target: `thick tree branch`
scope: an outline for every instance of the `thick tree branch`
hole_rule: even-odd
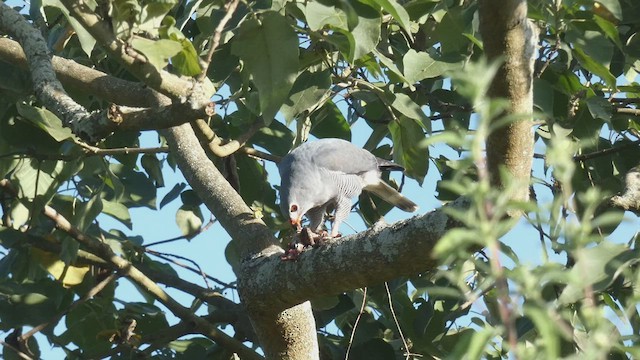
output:
[[[277,258],[284,252],[277,244],[276,240],[262,221],[256,218],[251,210],[208,158],[190,126],[182,125],[165,131],[165,135],[172,149],[181,170],[187,180],[221,224],[231,236],[243,258],[253,254],[272,254]],[[279,311],[261,311],[265,307],[257,304],[268,304],[272,299],[252,296],[256,292],[244,294],[243,290],[244,286],[239,286],[239,291],[244,303],[248,305],[249,313],[253,324],[267,358],[310,359],[317,359],[319,355],[314,319],[309,302]],[[255,277],[256,273],[250,274],[243,270],[239,276],[239,282],[251,281],[245,277]]]
[[[65,87],[70,86],[87,93],[92,94],[109,102],[125,106],[147,107],[151,102],[153,91],[144,84],[121,79],[61,57],[53,55],[51,63],[58,78]],[[0,60],[16,65],[26,70],[28,69],[27,59],[19,43],[7,38],[0,38]]]
[[[110,121],[104,112],[89,113],[66,93],[56,77],[51,64],[50,54],[45,41],[39,32],[32,27],[20,14],[4,3],[0,3],[0,30],[10,34],[16,38],[24,50],[29,65],[34,91],[37,97],[44,105],[61,119],[65,125],[71,128],[74,133],[90,142],[101,140],[91,136],[96,123]]]
[[[537,42],[537,31],[527,18],[527,4],[525,0],[511,0],[505,1],[483,0],[479,2],[480,30],[482,35],[485,53],[490,60],[502,59],[504,62],[498,71],[487,94],[492,98],[507,98],[511,104],[506,113],[523,117],[498,129],[489,134],[486,146],[488,171],[492,184],[500,188],[504,187],[500,174],[500,168],[504,167],[513,179],[521,184],[520,191],[514,196],[514,200],[529,200],[529,184],[533,152],[533,138],[531,116],[533,108],[532,83],[534,58]]]
[[[334,239],[321,247],[303,252],[297,261],[282,261],[277,254],[254,257],[246,261],[242,271],[247,273],[241,275],[244,292],[270,300],[268,304],[259,304],[267,307],[271,310],[285,308],[312,298],[337,294],[351,289],[375,285],[402,276],[410,276],[433,269],[436,263],[431,253],[438,240],[450,229],[460,225],[446,214],[446,208],[464,209],[469,206],[468,199],[461,198],[446,206],[429,213],[391,224],[377,223],[369,230],[350,236]]]
[[[610,199],[610,204],[614,206],[625,210],[632,211],[637,214],[640,214],[640,166],[636,166],[630,170],[625,176],[625,189],[622,195],[615,196]]]
[[[104,137],[115,131],[142,130],[155,130],[164,129],[185,123],[195,118],[208,117],[214,114],[214,105],[212,101],[203,108],[193,109],[190,105],[183,103],[175,103],[164,107],[156,108],[136,108],[124,107],[113,105],[108,109],[107,116],[111,122],[100,127],[100,132],[96,135]]]
[[[39,97],[48,108],[61,117],[65,125],[70,127],[74,133],[87,140],[93,142],[106,137],[116,130],[150,130],[161,129],[181,124],[196,118],[211,116],[214,112],[214,106],[211,101],[201,102],[196,106],[189,102],[179,102],[157,109],[129,108],[112,105],[108,110],[89,114],[78,104],[69,105],[73,100],[67,96],[52,70],[47,72],[46,79],[37,80],[42,67],[51,69],[52,65],[49,61],[49,55],[45,43],[37,40],[40,35],[31,28],[21,29],[25,24],[19,14],[13,19],[5,8],[1,8],[0,15],[4,13],[10,18],[5,22],[16,20],[16,24],[20,24],[21,32],[29,33],[35,51],[41,51],[31,63],[31,67],[37,70],[32,74],[34,87],[38,96],[40,86],[48,90],[41,90]],[[82,66],[70,61],[57,58],[56,62],[59,72],[65,73],[65,78],[73,84],[89,87],[104,94],[111,93],[117,93],[126,88],[133,89],[138,88],[137,84],[121,80]],[[4,41],[0,45],[8,45],[1,52],[11,60],[21,63],[24,58],[16,43],[6,39],[0,39]],[[99,82],[94,86],[87,86],[89,79],[96,80],[100,79],[107,80],[109,84],[105,87],[103,81],[101,87]],[[148,103],[150,92],[145,89],[143,103]],[[66,106],[76,110],[69,113],[65,110],[61,110],[59,106]],[[87,75],[88,79],[78,80],[82,75]],[[122,93],[128,94],[130,90],[123,90]],[[141,96],[134,96],[134,98],[141,100]],[[42,81],[50,83],[47,87]],[[22,43],[23,47],[30,45]],[[37,50],[38,46],[45,47]]]

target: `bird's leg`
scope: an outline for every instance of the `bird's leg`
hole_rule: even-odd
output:
[[[326,206],[322,206],[320,207],[314,208],[310,210],[306,214],[309,220],[309,227],[314,233],[319,234],[322,230],[322,226],[324,223],[324,218],[326,211]]]
[[[334,220],[331,231],[330,237],[334,238],[339,237],[342,235],[338,232],[341,224],[348,216],[351,210],[351,202],[350,198],[346,197],[341,197],[336,201]]]

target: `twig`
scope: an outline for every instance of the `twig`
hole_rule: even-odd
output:
[[[86,157],[99,156],[107,156],[125,154],[150,154],[167,153],[171,150],[167,147],[143,148],[130,148],[126,147],[122,148],[101,148],[89,145],[79,141],[75,143],[83,148],[83,153],[78,155],[46,154],[37,153],[34,149],[29,149],[22,151],[17,151],[0,154],[0,159],[7,158],[32,158],[40,161],[47,160],[56,161],[54,160],[67,161],[72,161]]]
[[[90,145],[80,141],[73,142],[83,148],[85,152],[85,156],[96,156],[130,154],[150,154],[165,153],[169,152],[169,148],[165,146],[164,147],[130,148],[126,147],[120,148],[101,148]]]
[[[410,351],[409,346],[402,331],[402,330],[393,306],[392,299],[389,287],[388,282],[385,282],[385,289],[388,297],[388,301],[391,314],[398,331],[398,333],[402,341],[404,348],[404,354],[407,360],[408,360],[411,355],[414,355]]]
[[[41,171],[41,168],[42,162],[38,160],[37,159],[37,163],[36,176],[34,190],[33,201],[31,205],[31,208],[27,225],[27,230],[31,229],[32,227],[35,216],[36,204],[38,194]]]
[[[164,244],[175,241],[183,239],[191,239],[207,230],[218,221],[212,216],[209,221],[209,222],[192,233],[186,235],[182,235],[172,238],[164,240],[157,241],[142,245],[143,248],[147,248],[153,246]]]
[[[29,356],[12,345],[0,339],[0,344],[3,346],[8,348],[12,350],[21,358],[27,360],[33,360],[33,358]]]
[[[573,157],[573,161],[583,161],[607,155],[629,148],[636,146],[640,144],[640,140],[636,140],[636,141],[618,146],[605,149],[585,154],[577,155]]]
[[[640,109],[624,108],[614,108],[614,112],[624,114],[629,114],[637,116],[640,116]]]
[[[203,279],[207,288],[208,289],[212,289],[211,288],[206,278],[210,278],[221,284],[228,285],[218,280],[213,278],[212,278],[204,272],[200,266],[193,260],[179,255],[167,253],[160,252],[148,249],[147,248],[146,252],[171,262],[178,266],[182,267],[186,269],[199,274]],[[196,266],[197,270],[192,268],[177,261],[170,259],[172,257],[183,260],[187,261]]]
[[[178,317],[185,321],[192,321],[196,326],[199,332],[213,340],[222,346],[231,349],[239,354],[242,358],[251,359],[263,359],[260,355],[240,342],[220,331],[216,327],[195,315],[192,312],[189,308],[184,307],[169,295],[153,281],[127,260],[115,254],[108,244],[100,242],[86,235],[74,226],[63,216],[54,209],[49,206],[45,206],[43,213],[48,218],[53,221],[56,227],[70,235],[80,243],[85,246],[97,255],[110,263],[117,268],[119,272],[143,288],[151,294]]]
[[[244,133],[235,140],[231,140],[223,144],[223,140],[217,136],[213,130],[209,126],[205,120],[198,119],[192,122],[192,127],[202,144],[206,146],[216,157],[225,157],[230,155],[241,149],[248,140],[259,130],[264,126],[262,120],[257,121]]]
[[[76,307],[81,304],[91,299],[101,291],[112,281],[117,277],[117,273],[112,273],[88,291],[84,296],[73,303],[66,309],[61,312],[48,321],[38,325],[26,333],[19,337],[19,341],[26,342],[28,338],[41,331],[51,324],[55,325],[59,322],[61,318],[67,314]]]
[[[265,160],[277,163],[279,163],[281,159],[281,157],[279,156],[263,152],[251,147],[245,146],[240,149],[240,151],[246,154],[250,157],[257,158],[255,159],[261,160]]]
[[[632,142],[617,146],[600,150],[585,154],[575,155],[573,158],[574,161],[583,161],[592,159],[612,154],[635,146],[640,145],[640,139]],[[546,159],[546,156],[543,154],[534,154],[533,157],[537,159]]]
[[[351,348],[353,344],[354,339],[357,326],[363,314],[367,299],[367,287],[363,287],[363,299],[359,313],[354,323],[352,331],[350,337],[348,345],[345,356],[345,360],[348,360]]]
[[[206,77],[208,69],[212,60],[215,51],[219,45],[220,40],[222,32],[227,23],[231,18],[237,7],[239,3],[239,0],[232,0],[224,6],[226,13],[219,23],[211,37],[210,41],[211,45],[208,51],[206,59],[203,68],[202,73],[198,76],[198,81],[202,81]]]

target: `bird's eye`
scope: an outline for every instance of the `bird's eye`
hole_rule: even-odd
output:
[[[295,205],[291,205],[290,208],[290,212],[297,212],[298,210],[298,206],[294,204]]]

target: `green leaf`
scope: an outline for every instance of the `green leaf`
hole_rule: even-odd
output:
[[[181,182],[175,185],[174,186],[163,198],[160,203],[159,207],[161,209],[166,205],[177,198],[180,194],[186,187],[186,184]]]
[[[603,31],[603,33],[621,49],[623,48],[620,38],[618,30],[615,24],[598,15],[594,15],[594,19],[599,28]]]
[[[591,286],[589,291],[599,292],[610,286],[613,282],[621,273],[620,269],[630,260],[638,258],[638,250],[631,250],[626,246],[607,242],[603,242],[592,248],[581,249],[574,255],[577,260],[570,272],[570,281],[561,294],[558,301],[563,304],[573,303],[581,299],[585,296],[585,287]]]
[[[162,165],[159,159],[155,155],[149,154],[144,154],[141,158],[141,165],[145,170],[151,180],[155,181],[156,187],[164,187],[164,180],[162,172]]]
[[[251,141],[252,143],[265,149],[271,153],[280,156],[285,156],[289,150],[294,139],[293,132],[284,124],[278,121],[274,121],[269,127],[263,127],[252,137]]]
[[[428,52],[417,52],[411,48],[403,57],[403,63],[404,75],[410,83],[415,83],[421,80],[440,76],[452,68],[451,64],[435,60]]]
[[[376,49],[373,49],[373,52],[378,59],[387,69],[387,74],[390,78],[397,77],[398,80],[405,83],[411,87],[413,87],[413,83],[405,78],[404,74],[399,70],[394,62],[389,58],[385,56]],[[394,80],[396,79],[391,79]]]
[[[553,116],[554,102],[556,98],[553,88],[550,83],[542,79],[534,79],[533,93],[534,99],[534,105],[539,109],[545,113],[545,115],[552,119]]]
[[[237,164],[240,189],[240,194],[247,204],[249,204],[256,211],[261,211],[265,210],[271,213],[279,213],[279,209],[275,206],[276,200],[276,192],[267,180],[267,174],[264,167],[255,159],[247,157],[237,157]]]
[[[558,358],[560,351],[560,346],[559,337],[557,333],[557,325],[554,323],[558,320],[552,319],[539,308],[531,306],[524,306],[524,314],[532,320],[535,325],[537,332],[542,339],[546,353],[545,358],[552,359]]]
[[[33,210],[37,213],[47,204],[56,193],[60,184],[67,180],[78,171],[78,162],[48,161],[39,161],[32,159],[21,161],[15,169],[10,178],[13,184],[20,192],[20,196],[26,201],[36,201],[36,206],[32,209],[32,205],[28,205],[29,209]]]
[[[371,2],[375,2],[387,12],[392,15],[395,20],[399,23],[410,37],[412,33],[411,28],[411,24],[408,12],[397,1],[393,0],[371,0]]]
[[[181,39],[176,39],[182,46],[182,50],[171,59],[172,64],[176,69],[181,74],[185,76],[194,76],[200,74],[202,71],[199,60],[198,54],[192,43],[188,39],[185,38]]]
[[[350,63],[363,57],[374,50],[379,41],[381,30],[381,23],[382,19],[379,11],[375,8],[360,1],[351,1],[348,9],[339,9],[333,6],[327,6],[317,2],[309,2],[304,10],[310,29],[314,31],[322,30],[326,25],[335,32],[329,36],[328,40],[337,46]],[[357,22],[350,18],[354,14]],[[336,36],[338,32],[342,36]]]
[[[27,340],[25,347],[29,350],[32,356],[37,359],[41,358],[41,352],[39,346],[37,342],[36,337],[30,336]],[[5,360],[24,360],[25,358],[23,354],[19,354],[13,349],[16,349],[5,345],[3,347],[2,358]],[[17,332],[17,329],[13,330]]]
[[[240,57],[244,63],[246,68],[251,75],[259,93],[260,107],[265,124],[270,124],[283,103],[288,98],[289,92],[295,80],[298,70],[298,39],[295,32],[285,17],[277,13],[269,11],[264,13],[260,20],[254,19],[245,20],[240,27],[239,35],[233,41],[232,52]]]
[[[328,6],[316,1],[308,1],[305,7],[304,11],[309,28],[313,31],[317,31],[322,29],[328,25],[334,28],[348,30],[349,28],[346,14],[342,11],[333,6]]]
[[[58,142],[74,137],[74,136],[70,129],[63,126],[61,121],[57,116],[46,109],[36,107],[22,103],[18,103],[17,106],[18,113],[37,127],[45,131]]]
[[[408,95],[401,93],[396,93],[391,95],[394,99],[390,101],[392,109],[393,108],[403,115],[409,118],[414,120],[425,130],[430,132],[430,128],[431,120],[426,115],[420,106],[413,101]]]
[[[3,279],[0,283],[0,313],[2,316],[2,322],[0,322],[0,329],[5,330],[25,325],[35,326],[51,320],[51,316],[68,306],[69,302],[69,297],[65,296],[68,290],[62,287],[61,284],[47,277],[36,281],[30,281],[18,284],[15,279]],[[29,261],[23,257],[22,261]]]
[[[589,56],[580,48],[575,48],[573,52],[575,56],[583,67],[588,71],[599,77],[610,87],[614,89],[616,88],[616,83],[615,78],[609,71],[605,66],[599,63]]]
[[[114,193],[118,194],[122,190],[122,200],[116,196],[110,201],[120,201],[127,206],[134,207],[144,206],[155,209],[156,205],[156,189],[153,183],[144,173],[131,170],[119,164],[110,164],[109,167],[113,171],[109,179],[112,186],[114,186]],[[108,186],[110,184],[105,182]]]
[[[62,4],[60,0],[42,0],[43,7],[49,6],[54,7],[61,11],[65,16],[67,20],[71,25],[76,33],[80,42],[81,47],[85,54],[90,57],[93,50],[97,41],[76,19],[71,16],[65,6]],[[91,1],[86,3],[90,10],[95,10],[96,3]]]
[[[598,3],[606,8],[615,18],[619,20],[623,20],[623,15],[622,8],[620,4],[619,0],[600,0],[596,3]]]
[[[146,32],[153,35],[157,35],[163,19],[164,19],[166,14],[178,3],[174,0],[153,0],[144,2],[144,5],[141,10],[140,19],[139,30]],[[174,24],[175,20],[173,20]]]
[[[360,343],[353,347],[350,357],[354,359],[381,360],[392,359],[396,358],[393,347],[382,339],[373,337],[370,340]],[[366,323],[360,324],[363,328]],[[361,328],[359,332],[363,332],[363,329]]]
[[[311,134],[319,138],[341,138],[350,141],[351,139],[351,127],[340,110],[333,101],[329,101],[318,110],[311,114]]]
[[[405,171],[407,175],[416,179],[421,185],[428,170],[429,160],[429,155],[428,148],[421,143],[425,138],[421,124],[417,121],[401,115],[397,120],[389,122],[389,127],[394,145],[393,157],[396,162],[405,167]]]
[[[479,359],[483,358],[484,351],[486,347],[495,336],[499,335],[495,329],[491,328],[484,328],[480,329],[473,334],[465,352],[464,353],[464,358],[471,359]]]
[[[594,119],[600,119],[605,121],[610,122],[613,111],[612,108],[612,104],[604,98],[597,96],[592,96],[586,100],[587,106],[591,115]]]
[[[94,299],[81,303],[70,311],[65,318],[66,330],[60,337],[60,341],[66,343],[71,341],[82,350],[83,356],[91,357],[109,350],[112,346],[112,343],[108,341],[109,335],[113,333],[117,330],[116,313],[115,307],[108,298],[95,297]]]
[[[154,40],[138,37],[134,37],[131,41],[132,47],[141,52],[153,66],[160,70],[166,67],[172,57],[179,53],[183,49],[182,44],[176,41],[166,39]]]
[[[132,223],[130,214],[128,208],[124,205],[122,203],[109,201],[103,199],[102,201],[103,209],[103,213],[108,215],[119,221],[130,229],[132,229],[133,224]]]
[[[370,53],[377,45],[380,39],[382,19],[379,11],[376,9],[359,1],[355,0],[352,4],[358,15],[358,23],[351,31],[355,41],[355,48],[353,52],[353,58],[348,60],[352,62],[359,59]]]
[[[183,205],[190,207],[197,207],[201,205],[202,201],[198,195],[194,190],[188,189],[181,193],[180,195]]]
[[[193,76],[201,73],[202,69],[200,65],[199,57],[197,52],[191,41],[185,37],[185,36],[179,29],[175,27],[175,20],[169,16],[166,21],[163,21],[162,25],[158,32],[162,38],[173,40],[180,43],[182,46],[182,50],[177,54],[171,58],[171,62],[175,69],[181,74],[187,76]]]
[[[353,34],[350,31],[341,29],[336,29],[331,32],[327,38],[327,41],[332,44],[338,48],[342,55],[347,61],[351,62],[355,61],[355,57],[356,41]]]
[[[175,219],[177,224],[181,231],[183,235],[189,235],[194,233],[199,230],[203,223],[203,217],[199,207],[195,207],[187,206],[183,205],[177,210]]]
[[[86,202],[82,202],[78,203],[75,209],[71,223],[77,227],[81,231],[86,231],[91,224],[102,211],[103,208],[102,201],[99,194],[95,194]]]
[[[467,248],[472,245],[481,243],[475,231],[461,228],[455,228],[446,232],[444,236],[440,239],[434,248],[434,255],[443,258],[463,249]]]
[[[90,266],[86,265],[82,266],[73,266],[58,258],[57,255],[35,248],[31,250],[32,257],[37,261],[58,281],[62,283],[65,288],[81,284],[85,276],[90,271]],[[76,243],[75,240],[69,239]]]
[[[281,108],[281,112],[288,124],[299,114],[312,108],[319,104],[328,93],[331,85],[330,70],[311,72],[307,70],[300,74],[293,85],[288,99]]]

